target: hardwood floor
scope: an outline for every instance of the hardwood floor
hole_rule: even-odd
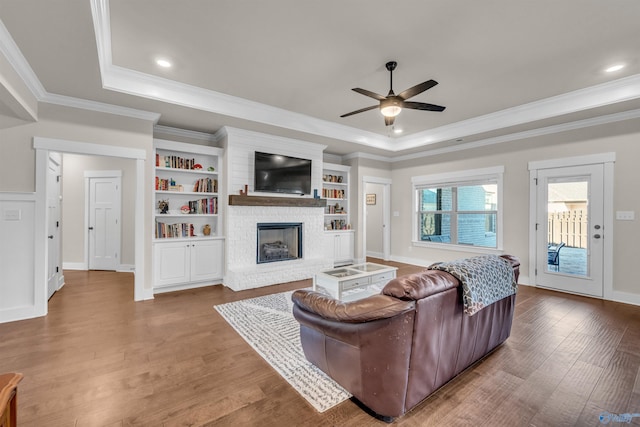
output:
[[[355,426],[386,425],[366,414],[349,400],[322,414],[315,412],[221,317],[211,306],[222,303],[309,286],[309,280],[236,293],[221,286],[157,295],[153,301],[133,303],[133,275],[125,273],[65,271],[66,286],[51,298],[48,317],[0,324],[0,372],[21,372],[25,376],[19,387],[18,418],[19,426],[172,426],[195,425],[226,426]],[[511,338],[494,352],[446,385],[394,424],[405,426],[527,426],[600,425],[599,414],[604,411],[616,414],[640,412],[640,307],[632,306],[520,286]],[[417,271],[421,268],[392,262],[400,268],[399,275]],[[640,418],[633,418],[634,425],[640,425]]]

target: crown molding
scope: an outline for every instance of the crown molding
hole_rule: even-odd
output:
[[[30,66],[3,23],[0,19],[0,51],[21,78],[31,93],[39,100],[46,94],[46,91]]]
[[[157,133],[169,135],[177,137],[183,137],[207,142],[211,142],[215,143],[219,140],[215,134],[208,133],[183,129],[161,125],[156,124],[154,127],[154,135],[157,131]]]
[[[640,73],[631,76],[574,91],[477,117],[404,137],[398,138],[395,151],[405,150],[491,131],[549,118],[635,99],[640,97]]]
[[[386,160],[390,162],[398,162],[443,154],[507,142],[514,142],[520,140],[542,136],[584,128],[640,118],[640,109],[633,110],[586,119],[540,128],[471,142],[449,147],[440,148],[413,154],[392,157]]]
[[[160,113],[149,112],[141,110],[125,107],[94,101],[50,93],[46,93],[39,102],[63,106],[104,113],[123,116],[157,123],[160,117]]]

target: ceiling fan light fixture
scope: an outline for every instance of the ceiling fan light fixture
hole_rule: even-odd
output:
[[[380,111],[384,117],[394,117],[400,114],[402,110],[401,106],[399,101],[395,99],[386,99],[383,101],[381,101],[380,107]]]

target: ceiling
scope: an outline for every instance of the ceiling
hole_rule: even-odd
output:
[[[433,1],[327,0],[320,2],[293,0],[256,1],[92,0],[0,0],[0,19],[47,94],[59,95],[158,113],[160,125],[210,133],[226,125],[328,144],[327,152],[342,155],[358,151],[383,156],[400,156],[430,150],[440,150],[484,140],[508,141],[507,135],[525,134],[539,128],[562,129],[569,123],[589,123],[598,116],[635,117],[640,106],[640,1],[620,0],[603,5],[601,0],[539,0]],[[386,126],[377,109],[341,119],[339,115],[376,104],[374,100],[350,90],[359,87],[384,95],[389,91],[389,74],[384,64],[392,59],[398,62],[393,84],[396,93],[432,78],[440,84],[410,100],[447,106],[444,112],[405,110],[397,117],[394,128]],[[154,62],[161,57],[171,60],[173,67],[161,68]],[[614,73],[603,72],[606,67],[621,62],[625,67]]]

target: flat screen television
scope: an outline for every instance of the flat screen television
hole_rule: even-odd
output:
[[[259,192],[285,193],[302,195],[311,194],[311,160],[292,157],[282,155],[259,152],[255,152],[254,183],[254,191]]]

